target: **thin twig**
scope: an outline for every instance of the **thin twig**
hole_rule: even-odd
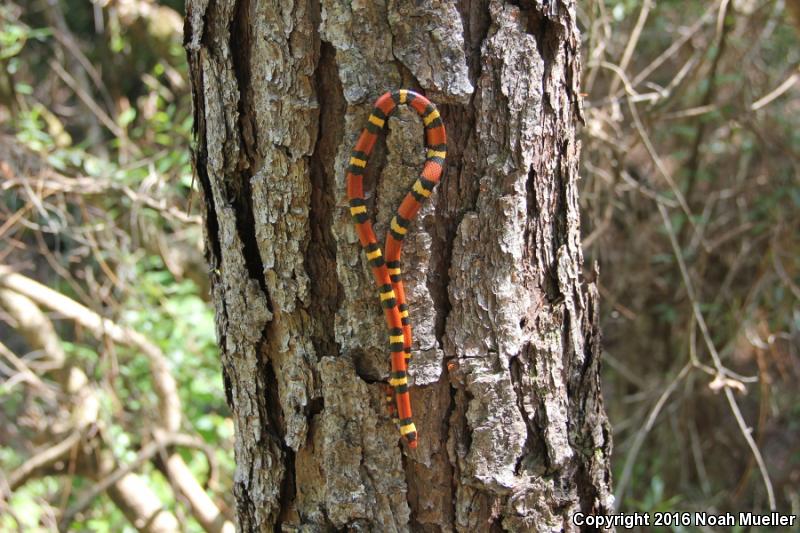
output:
[[[751,111],[757,111],[766,106],[791,88],[800,78],[800,72],[795,72],[791,75],[775,89],[758,100],[751,105]]]
[[[85,70],[105,101],[105,105],[111,110],[113,109],[113,101],[108,91],[103,82],[100,74],[83,52],[77,44],[73,35],[58,28],[52,28],[54,37],[60,43],[70,52]],[[67,28],[66,23],[62,20],[60,26]]]
[[[165,199],[157,199],[149,195],[138,192],[125,185],[105,179],[81,176],[69,177],[51,171],[45,176],[36,179],[36,185],[41,188],[44,193],[51,193],[56,192],[87,195],[107,194],[111,191],[120,191],[135,202],[141,203],[159,212],[166,218],[171,218],[187,224],[200,224],[201,220],[199,216],[188,215],[178,208],[168,205]],[[6,190],[16,187],[23,187],[29,178],[18,176],[5,180],[0,186],[0,190]]]
[[[0,342],[0,354],[10,362],[25,381],[41,392],[50,400],[56,397],[54,390],[42,381],[28,366],[25,361],[12,352],[6,345]]]
[[[77,514],[88,508],[97,498],[101,494],[124,477],[140,467],[146,462],[153,458],[156,454],[170,446],[179,446],[204,449],[205,445],[195,437],[183,434],[164,435],[142,447],[135,459],[128,464],[120,467],[94,485],[79,498],[77,502],[64,513],[59,521],[59,530],[67,530]]]
[[[703,316],[690,278],[672,225],[665,207],[660,204],[656,204],[670,240],[692,308],[694,315],[719,376],[722,378],[725,374],[725,370],[715,346]],[[746,424],[730,387],[725,383],[723,388],[731,410],[736,420],[743,437],[747,443],[759,468],[767,493],[770,509],[774,511],[776,507],[775,497],[769,474],[760,452],[751,434],[751,430]]]
[[[629,39],[618,66],[621,71],[625,72],[632,57],[642,31],[652,6],[652,0],[645,0],[642,5],[637,21],[632,31]],[[615,78],[612,82],[608,92],[612,95],[617,92],[619,85],[619,79]]]
[[[700,105],[710,105],[716,93],[718,79],[717,73],[726,48],[729,33],[734,24],[727,22],[730,0],[722,0],[718,14],[714,46],[715,54],[709,72],[706,77],[707,81],[707,87]],[[701,162],[701,148],[705,136],[707,121],[699,121],[690,153],[685,166],[688,174],[686,192],[687,197],[691,198],[697,181]]]
[[[18,533],[23,533],[24,529],[21,521],[17,515],[8,503],[8,502],[4,495],[6,494],[10,494],[10,490],[6,479],[1,470],[0,473],[0,511],[13,519],[16,524]]]
[[[637,433],[631,448],[627,455],[620,479],[617,483],[617,487],[615,493],[615,501],[621,502],[625,494],[632,472],[633,466],[643,443],[646,437],[652,428],[659,413],[668,399],[674,391],[678,384],[687,374],[692,367],[691,363],[687,362],[664,390],[654,405],[649,414],[645,423]]]
[[[717,10],[718,1],[712,4],[704,13],[681,37],[677,39],[663,52],[645,68],[632,78],[631,84],[636,87],[675,53],[698,32],[701,27],[709,22],[712,18],[713,13]]]
[[[58,312],[80,324],[101,339],[107,336],[118,343],[137,348],[147,357],[151,365],[154,388],[159,400],[160,425],[167,431],[174,432],[179,428],[182,416],[180,399],[177,392],[177,386],[166,359],[161,350],[140,333],[121,326],[110,320],[101,316],[68,297],[10,269],[4,265],[0,265],[0,285],[24,295],[40,305]]]
[[[649,155],[662,176],[670,187],[678,202],[687,218],[688,223],[697,231],[693,217],[685,198],[683,194],[664,165],[656,151],[642,123],[635,105],[629,98],[628,105],[637,131]],[[609,69],[620,77],[625,88],[629,95],[635,94],[634,90],[623,71],[617,66],[607,62],[601,62],[601,66]]]
[[[82,435],[80,431],[75,430],[58,443],[36,454],[11,473],[8,479],[9,490],[13,491],[23,484],[40,469],[48,466],[54,463],[66,455],[80,442]]]
[[[129,149],[136,155],[141,155],[141,150],[137,145],[128,142],[127,133],[119,126],[114,121],[79,85],[77,81],[55,60],[50,60],[49,65],[51,68],[75,93],[78,97],[106,128],[114,134],[124,148]]]

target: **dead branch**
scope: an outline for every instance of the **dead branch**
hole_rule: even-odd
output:
[[[26,461],[9,475],[8,480],[9,489],[13,491],[25,483],[39,471],[52,465],[56,462],[64,458],[74,447],[78,445],[82,437],[82,432],[77,431],[73,431],[58,443],[39,452]]]
[[[170,434],[164,435],[142,447],[134,460],[127,465],[119,466],[84,493],[73,506],[64,513],[59,521],[59,530],[67,531],[77,515],[83,512],[94,503],[97,497],[131,473],[138,469],[145,463],[153,459],[158,452],[173,446],[180,446],[194,448],[206,451],[206,446],[200,439],[184,434]]]
[[[102,317],[75,301],[25,276],[14,272],[8,266],[0,265],[0,285],[25,296],[42,306],[58,312],[89,330],[98,338],[108,337],[115,342],[138,349],[150,360],[153,376],[154,388],[159,399],[159,409],[160,415],[159,428],[168,433],[175,433],[180,427],[182,412],[175,381],[169,370],[167,361],[161,350],[136,331],[118,325],[109,319]],[[179,491],[188,501],[193,514],[206,531],[215,533],[232,531],[232,524],[224,519],[223,515],[188,469],[180,455],[172,454],[166,461],[168,471]]]
[[[158,407],[160,415],[159,426],[170,432],[179,430],[182,415],[180,399],[178,395],[176,383],[169,369],[167,361],[160,349],[136,331],[120,326],[109,319],[104,318],[77,302],[25,276],[14,272],[8,266],[0,265],[0,285],[24,295],[40,305],[57,312],[81,325],[98,338],[109,338],[117,343],[137,349],[147,357],[150,362],[153,376],[154,389],[159,399]]]

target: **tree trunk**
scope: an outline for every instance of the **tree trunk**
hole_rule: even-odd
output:
[[[185,37],[194,91],[196,137],[195,164],[203,200],[206,246],[227,397],[236,425],[235,495],[241,531],[322,531],[340,528],[375,531],[574,531],[573,513],[610,513],[610,435],[599,388],[600,344],[596,289],[582,278],[577,191],[579,147],[575,125],[581,119],[579,46],[574,1],[502,1],[188,0]],[[385,324],[372,277],[347,209],[345,171],[349,154],[377,95],[401,87],[418,90],[437,104],[448,132],[448,158],[442,182],[410,227],[404,246],[403,267],[415,336],[411,396],[420,440],[416,451],[404,446],[382,402],[389,369]],[[422,166],[423,127],[414,112],[395,113],[367,169],[366,190],[373,191],[370,212],[380,236]]]

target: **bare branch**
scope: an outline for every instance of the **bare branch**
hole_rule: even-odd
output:
[[[622,473],[616,487],[615,494],[615,501],[622,502],[631,476],[635,460],[647,435],[648,435],[664,405],[674,391],[677,386],[688,373],[692,367],[691,363],[686,363],[675,377],[664,390],[654,405],[649,414],[646,422],[637,433],[632,446],[626,457]]]
[[[49,387],[30,369],[26,363],[0,341],[0,354],[10,362],[18,372],[22,380],[28,383],[44,394],[47,398],[51,399],[55,397],[55,394],[51,387]],[[2,298],[2,291],[0,291],[0,298]]]
[[[37,453],[10,474],[8,480],[9,489],[13,491],[22,485],[40,470],[46,468],[64,457],[80,442],[82,435],[80,431],[73,431],[68,436],[58,443]]]
[[[195,215],[188,215],[178,208],[168,205],[165,199],[157,199],[144,193],[135,191],[126,185],[118,183],[105,179],[82,176],[68,177],[49,170],[35,180],[22,176],[15,176],[7,178],[1,186],[0,190],[6,190],[15,187],[23,187],[28,182],[33,182],[40,191],[38,197],[55,192],[88,195],[104,194],[113,191],[121,192],[133,201],[145,205],[161,214],[166,218],[171,218],[183,223],[196,225],[200,223],[200,217]],[[9,222],[3,225],[3,231],[6,226]],[[16,217],[22,217],[23,213]]]
[[[652,6],[652,0],[645,0],[642,5],[638,18],[625,49],[622,57],[618,66],[621,71],[625,72],[638,42],[639,38]],[[615,94],[619,86],[620,78],[613,78],[608,94]]]
[[[782,83],[772,91],[755,102],[751,106],[751,111],[757,111],[766,106],[774,100],[778,98],[792,87],[800,78],[800,72],[797,71],[792,74]]]
[[[169,370],[167,361],[162,352],[141,334],[100,316],[77,302],[22,275],[14,272],[6,266],[0,264],[0,285],[24,295],[40,305],[56,311],[80,324],[99,338],[107,337],[118,343],[139,349],[150,360],[153,377],[154,388],[159,399],[159,410],[160,414],[159,427],[168,433],[175,433],[180,427],[182,412],[175,381]],[[233,525],[221,518],[222,514],[197,481],[191,474],[180,456],[174,453],[167,460],[168,469],[178,482],[177,487],[181,494],[189,500],[193,514],[208,532],[230,532]]]
[[[95,502],[97,497],[131,473],[138,469],[146,462],[154,458],[157,453],[171,446],[181,446],[206,450],[206,446],[201,440],[188,435],[176,433],[162,436],[141,448],[135,459],[128,464],[119,467],[94,485],[79,498],[77,502],[66,511],[59,521],[59,530],[67,531],[77,515],[87,509]],[[221,528],[217,530],[226,532],[233,531],[231,524],[229,529]]]
[[[179,429],[182,415],[180,399],[178,395],[175,381],[169,369],[167,361],[160,349],[138,332],[118,325],[109,319],[104,318],[77,302],[25,276],[14,272],[8,266],[0,265],[0,285],[24,295],[40,305],[58,312],[89,330],[98,338],[107,337],[118,343],[138,349],[150,360],[153,377],[154,389],[159,399],[160,426],[168,431],[173,432]]]
[[[694,315],[719,376],[723,377],[726,372],[709,332],[698,301],[695,296],[693,285],[690,278],[674,231],[665,207],[660,204],[656,204],[670,239],[674,254],[677,260],[686,290],[691,303]],[[771,480],[762,456],[743,417],[730,387],[725,384],[724,391],[731,410],[736,420],[743,437],[747,443],[759,468],[767,493],[770,509],[774,511],[777,507]]]
[[[75,93],[78,97],[106,128],[114,134],[126,148],[130,148],[135,154],[141,154],[141,149],[135,144],[129,144],[126,132],[118,125],[114,121],[94,100],[92,97],[83,90],[73,76],[68,73],[57,61],[52,60],[48,63],[51,68]]]

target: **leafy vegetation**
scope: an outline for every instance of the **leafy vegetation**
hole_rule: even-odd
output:
[[[3,176],[0,235],[11,246],[0,254],[0,262],[32,274],[44,284],[122,327],[140,333],[161,352],[176,383],[184,418],[179,430],[202,437],[198,442],[176,448],[189,470],[228,517],[232,471],[232,424],[223,393],[212,308],[208,304],[198,213],[192,213],[191,114],[184,53],[180,41],[180,14],[166,6],[144,3],[98,5],[73,1],[58,3],[7,4],[0,8],[0,112],[5,123],[0,158]],[[112,459],[117,465],[133,464],[144,445],[154,440],[160,399],[151,361],[137,348],[92,335],[77,321],[61,319],[58,309],[40,305],[53,325],[66,358],[63,367],[81,369],[99,407],[95,421],[83,428],[82,450],[75,449],[44,470],[75,472],[73,477],[33,477],[11,492],[0,510],[0,530],[65,528],[96,531],[133,531],[121,505],[102,492],[86,506],[80,500],[114,471],[82,463]],[[35,374],[43,376],[47,394],[39,395],[17,379],[19,369],[2,365],[2,417],[17,430],[0,440],[3,471],[9,476],[67,433],[63,427],[81,403],[53,369],[54,359],[14,332],[13,312],[8,313],[0,330],[4,348]],[[160,460],[148,461],[135,470],[158,501],[189,531],[203,531],[163,462],[166,446]],[[77,511],[69,524],[57,524],[74,507]]]

